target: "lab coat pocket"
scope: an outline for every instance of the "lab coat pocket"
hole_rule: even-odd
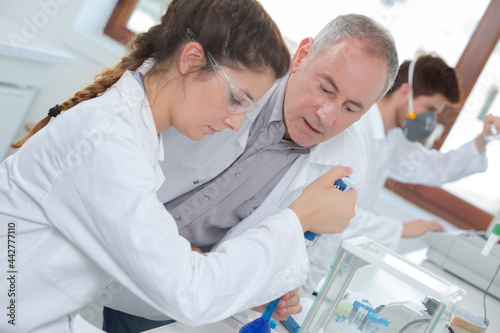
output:
[[[86,255],[77,248],[71,244],[66,243],[62,245],[48,262],[42,269],[42,275],[56,287],[68,296],[71,300],[80,305],[85,305],[94,298],[111,283],[112,278],[102,270]]]

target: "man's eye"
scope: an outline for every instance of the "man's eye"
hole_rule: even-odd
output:
[[[320,86],[319,84],[321,90],[325,93],[329,95],[333,94],[330,92],[330,91],[323,87],[323,86],[320,82]]]
[[[351,107],[347,105],[345,107],[346,111],[353,113],[358,112],[356,111],[360,111],[356,108],[353,109],[352,107]]]
[[[233,105],[242,106],[242,102],[234,97],[235,96],[231,94],[231,104]]]

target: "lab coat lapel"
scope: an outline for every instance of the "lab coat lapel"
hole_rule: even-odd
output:
[[[165,178],[159,164],[159,147],[161,138],[157,134],[156,128],[149,103],[143,88],[132,75],[131,71],[126,71],[116,84],[117,91],[123,99],[134,116],[139,125],[145,142],[144,149],[146,157],[155,171],[157,179],[157,190],[165,180]]]

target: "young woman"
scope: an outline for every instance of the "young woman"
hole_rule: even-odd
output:
[[[315,183],[288,209],[264,221],[256,228],[225,244],[207,256],[192,251],[189,243],[178,235],[176,224],[157,198],[156,191],[164,180],[158,162],[163,154],[159,133],[173,126],[181,133],[195,140],[227,128],[237,130],[241,124],[244,112],[250,112],[276,79],[287,73],[290,56],[275,24],[256,0],[173,0],[159,25],[138,36],[130,43],[131,52],[116,66],[102,73],[96,81],[65,102],[53,108],[28,136],[12,146],[21,149],[0,164],[0,239],[2,244],[1,261],[10,265],[1,283],[3,304],[8,306],[7,320],[0,321],[0,332],[47,332],[88,331],[81,317],[68,315],[103,292],[113,298],[113,291],[106,288],[115,280],[156,310],[174,319],[193,324],[200,324],[225,318],[241,310],[265,303],[299,286],[306,278],[308,266],[303,237],[305,229],[320,233],[335,232],[335,227],[325,223],[329,214],[328,191],[333,191],[332,183],[347,172],[337,170]]]

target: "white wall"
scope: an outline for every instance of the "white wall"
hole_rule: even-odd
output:
[[[117,1],[115,0],[23,0],[21,1],[0,1],[0,16],[21,27],[23,33],[20,37],[29,46],[33,40],[40,38],[64,52],[74,55],[75,59],[71,66],[56,68],[47,86],[37,92],[23,123],[17,134],[16,139],[20,138],[27,133],[24,129],[24,124],[28,122],[35,123],[47,115],[49,108],[71,97],[73,93],[82,88],[87,83],[92,82],[94,76],[100,68],[113,65],[121,55],[124,47],[101,33]]]

